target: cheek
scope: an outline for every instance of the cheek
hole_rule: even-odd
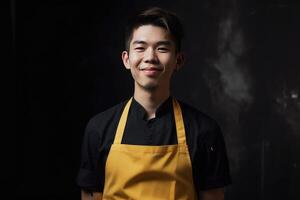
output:
[[[173,71],[176,65],[176,59],[172,58],[167,58],[167,60],[166,58],[164,63],[166,66],[166,70],[169,71]]]
[[[131,54],[129,57],[129,62],[133,65],[135,65],[139,63],[140,61],[141,60],[142,60],[140,55],[136,54]]]

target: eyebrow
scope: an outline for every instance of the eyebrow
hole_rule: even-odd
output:
[[[155,44],[159,45],[163,45],[170,46],[171,45],[171,41],[160,41]],[[133,42],[133,46],[135,44],[146,44],[148,43],[142,40],[137,40]]]

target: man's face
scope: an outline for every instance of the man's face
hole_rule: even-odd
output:
[[[135,81],[135,87],[141,87],[147,90],[153,90],[159,87],[169,87],[170,81],[173,71],[178,69],[181,65],[183,57],[180,53],[176,53],[176,49],[175,44],[170,35],[165,29],[157,26],[149,25],[143,25],[134,30],[132,35],[132,39],[130,43],[129,52],[125,51],[122,54],[123,63],[127,69],[130,69],[132,75]]]

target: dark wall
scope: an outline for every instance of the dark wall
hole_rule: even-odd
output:
[[[43,2],[11,1],[10,27],[12,40],[11,51],[17,65],[18,95],[17,184],[10,183],[19,198],[44,199],[80,199],[79,189],[74,182],[79,165],[81,144],[85,126],[90,117],[132,96],[133,86],[132,79],[122,64],[120,55],[123,49],[123,26],[128,16],[138,10],[155,5],[175,11],[182,19],[186,32],[186,38],[183,44],[187,60],[184,68],[174,76],[172,91],[174,95],[214,117],[222,127],[228,152],[233,182],[226,190],[226,199],[239,200],[258,199],[263,200],[296,199],[300,194],[300,144],[300,74],[299,63],[300,41],[299,36],[300,4],[281,0],[255,1],[240,1],[236,0],[218,1],[205,0],[201,1],[133,1],[111,0],[101,4],[81,3]]]

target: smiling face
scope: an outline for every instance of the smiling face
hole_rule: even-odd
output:
[[[164,88],[169,89],[170,81],[172,74],[174,70],[178,70],[182,63],[183,58],[181,53],[176,53],[176,48],[175,44],[170,35],[164,28],[156,26],[150,25],[144,25],[139,27],[133,31],[132,38],[130,43],[129,52],[125,51],[122,54],[123,62],[126,68],[130,70],[134,80],[135,80],[135,87],[139,87],[146,90],[151,91],[156,89],[160,87]]]

